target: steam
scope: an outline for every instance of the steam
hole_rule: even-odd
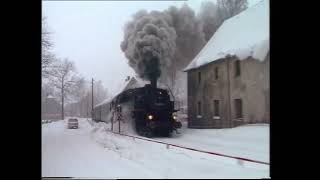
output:
[[[162,12],[156,11],[148,12],[144,10],[140,11],[133,15],[133,19],[127,23],[124,29],[124,39],[121,44],[121,48],[128,60],[128,63],[141,78],[149,80],[160,77],[160,82],[168,87],[173,91],[175,95],[182,93],[181,97],[186,97],[186,74],[181,71],[186,67],[199,52],[219,27],[225,19],[245,9],[242,4],[246,4],[246,0],[218,0],[217,4],[209,1],[203,3],[198,15],[186,4],[179,8],[172,6]],[[226,12],[235,12],[229,16],[225,16]]]
[[[162,82],[168,82],[173,81],[176,72],[180,70],[189,63],[204,45],[206,41],[202,28],[201,20],[197,18],[194,11],[185,4],[179,9],[173,6],[162,12],[156,11],[149,12],[142,10],[133,15],[133,19],[124,27],[124,39],[121,44],[121,48],[129,62],[130,65],[141,78],[149,80],[155,77],[161,77]]]
[[[176,35],[175,30],[171,27],[169,25],[165,19],[165,15],[161,12],[153,11],[150,14],[145,11],[140,11],[133,16],[133,20],[126,25],[124,31],[124,40],[121,44],[121,48],[125,55],[129,61],[129,64],[141,78],[149,80],[160,77],[162,70],[170,66],[176,47],[175,41],[176,39]]]
[[[206,43],[204,34],[202,28],[202,21],[198,18],[193,10],[186,4],[185,4],[179,9],[173,6],[169,7],[165,12],[170,18],[169,24],[175,29],[177,35],[176,44],[177,48],[176,49],[174,61],[175,61],[175,68],[172,70],[179,71],[185,67],[195,56]]]

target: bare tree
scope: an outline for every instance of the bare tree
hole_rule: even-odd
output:
[[[99,104],[101,102],[105,99],[107,98],[108,93],[106,88],[104,88],[104,87],[101,80],[100,80],[95,83],[94,84],[94,100],[95,104]]]
[[[74,91],[74,86],[81,80],[76,73],[74,64],[73,62],[68,60],[69,59],[65,59],[62,61],[58,61],[55,66],[50,73],[50,80],[53,86],[59,90],[60,91],[61,103],[61,118],[64,119],[64,110],[65,98],[67,98],[67,95],[72,94],[73,89]]]
[[[224,20],[229,18],[235,15],[239,14],[239,13],[247,8],[248,4],[247,0],[218,0],[217,3],[219,12],[219,16]]]
[[[49,95],[53,95],[54,93],[54,89],[51,85],[50,83],[46,82],[42,82],[42,98],[44,98]]]
[[[88,90],[86,84],[87,84],[86,80],[82,77],[78,76],[80,77],[77,77],[75,82],[73,86],[71,87],[70,98],[71,100],[76,102],[80,101],[83,96],[85,96]]]
[[[69,112],[72,115],[76,114],[82,117],[87,117],[89,111],[91,111],[92,96],[91,95],[92,90],[91,87],[91,82],[88,81],[83,78],[79,78],[79,79],[75,84],[73,87],[73,91],[69,95],[72,99],[73,103],[67,104],[65,107],[65,112]],[[107,88],[103,87],[102,81],[99,80],[94,83],[94,93],[93,91],[94,97],[94,105],[101,103],[104,100],[108,97],[108,93]]]
[[[78,115],[76,116],[81,116],[82,113],[83,115],[83,101],[81,101],[86,95],[88,91],[87,83],[85,79],[84,78],[79,76],[76,80],[74,84],[71,88],[70,92],[67,97],[69,102],[69,104],[66,104],[65,108],[65,112],[68,113],[73,116]]]
[[[206,2],[202,2],[200,11],[199,16],[200,20],[201,18],[203,29],[202,27],[205,36],[205,40],[208,41],[216,31],[220,25],[221,24],[221,20],[218,13],[218,6],[211,1],[204,1]]]
[[[206,1],[201,4],[201,10],[200,8],[199,18],[201,19],[206,41],[208,41],[224,21],[225,20],[233,16],[238,14],[247,8],[248,3],[247,0],[218,0],[216,4],[211,1]]]
[[[41,43],[42,49],[42,77],[47,79],[50,74],[50,71],[54,62],[56,59],[54,55],[51,51],[53,44],[51,40],[51,32],[48,31],[48,28],[46,22],[46,17],[42,18],[42,39]]]

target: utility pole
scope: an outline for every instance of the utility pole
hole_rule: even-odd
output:
[[[93,81],[94,81],[92,77],[92,113],[91,112],[92,116],[93,119],[93,108],[94,104],[93,103],[94,103],[93,96],[94,98],[93,93]]]
[[[88,116],[89,102],[89,92],[87,95],[87,102],[86,100],[87,104],[86,102],[87,106],[86,108],[87,114],[87,119],[88,121]]]

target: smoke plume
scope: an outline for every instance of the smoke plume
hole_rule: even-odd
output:
[[[149,80],[160,77],[162,70],[170,66],[176,47],[175,41],[176,39],[176,34],[174,29],[170,27],[165,19],[165,15],[163,13],[155,11],[148,13],[145,11],[140,11],[133,16],[133,20],[127,24],[124,29],[124,40],[121,44],[121,48],[125,55],[129,61],[129,64],[141,78]]]
[[[134,14],[132,21],[127,23],[124,29],[124,39],[121,44],[121,48],[129,62],[130,65],[140,77],[150,80],[153,77],[161,77],[160,81],[164,82],[172,87],[176,76],[176,72],[180,71],[190,62],[203,46],[206,42],[202,28],[201,20],[197,18],[194,11],[185,4],[179,9],[173,6],[162,12],[156,11],[149,12],[142,10]]]
[[[186,99],[186,77],[186,73],[182,73],[182,69],[186,67],[199,52],[223,22],[226,19],[240,12],[246,8],[247,0],[218,0],[217,4],[210,1],[203,3],[198,15],[186,4],[179,8],[172,6],[162,12],[156,11],[149,12],[142,10],[133,15],[133,19],[127,23],[124,29],[124,39],[121,44],[121,48],[128,60],[129,65],[133,68],[138,75],[144,79],[150,80],[160,77],[160,82],[170,88],[177,97],[183,97],[180,99]]]
[[[175,29],[177,35],[176,44],[177,48],[176,49],[174,61],[175,61],[175,65],[174,70],[179,71],[188,65],[188,64],[200,50],[204,45],[206,43],[204,34],[202,28],[202,23],[200,19],[196,17],[195,13],[186,3],[179,9],[173,6],[169,7],[165,12],[170,18],[169,24]]]

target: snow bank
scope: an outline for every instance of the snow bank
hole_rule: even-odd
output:
[[[252,57],[263,62],[269,50],[269,0],[262,0],[262,1],[244,11],[237,15],[225,21],[224,22],[205,46],[189,65],[183,70],[186,71],[202,66],[211,62],[219,59],[224,58],[229,55],[231,56],[235,56],[241,60]]]

